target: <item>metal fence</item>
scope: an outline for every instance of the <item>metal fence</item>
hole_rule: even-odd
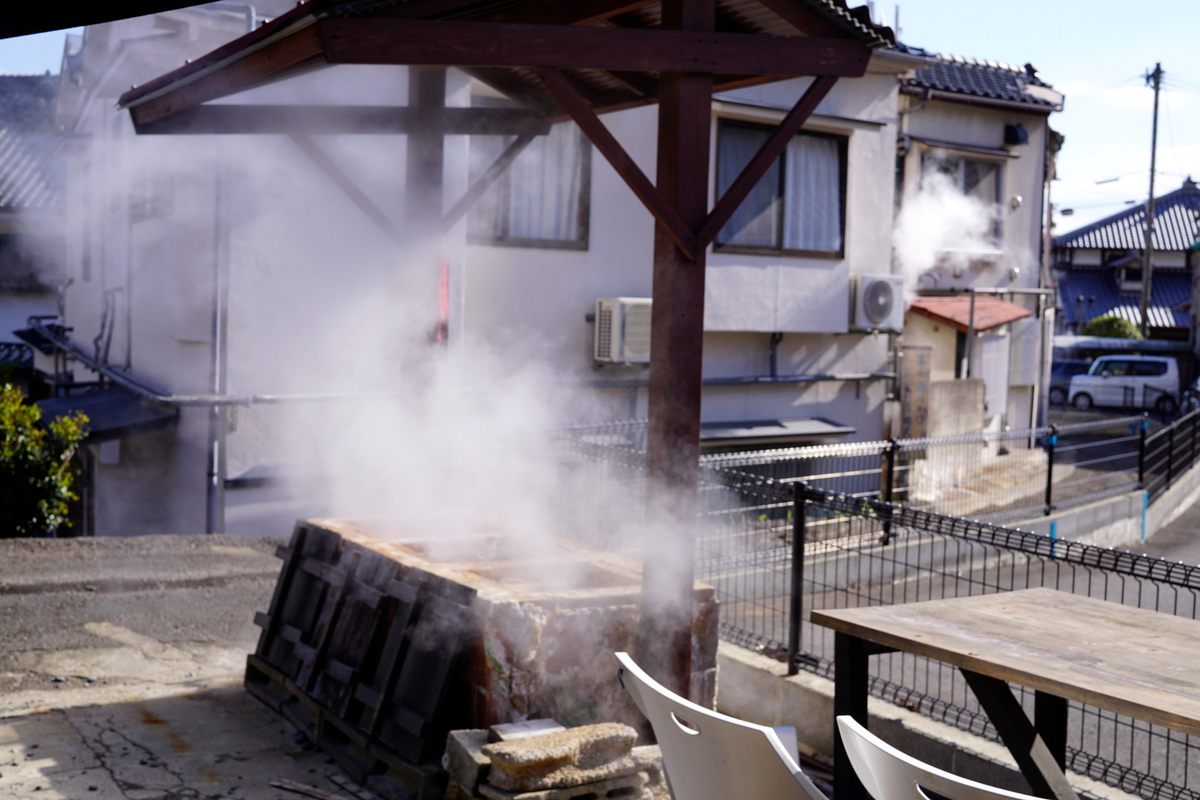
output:
[[[1045,537],[1036,534],[817,489],[800,483],[788,486],[731,475],[731,483],[747,482],[738,496],[758,496],[766,509],[791,507],[787,536],[776,526],[761,549],[745,550],[747,519],[757,518],[753,508],[732,528],[727,517],[706,519],[697,576],[715,586],[722,605],[722,637],[788,663],[792,673],[801,669],[833,677],[833,632],[807,621],[811,609],[846,608],[985,594],[1042,586],[1195,619],[1200,611],[1200,569],[1149,557]],[[1200,798],[1191,786],[1200,785],[1200,740],[1085,704],[1071,703],[1068,722],[1068,769],[1145,798]],[[906,652],[872,658],[870,684],[873,695],[973,733],[999,740],[989,721],[956,669]],[[1033,707],[1033,692],[1013,687],[1028,711]]]
[[[812,486],[861,498],[874,498],[942,513],[999,521],[1025,519],[1138,488],[1146,455],[1149,420],[1145,415],[1034,429],[992,432],[959,436],[846,443],[703,455],[700,464],[709,469],[740,472],[783,483],[803,481]],[[574,429],[568,438],[572,448],[590,447],[636,454],[645,450],[645,422],[616,422]]]
[[[1141,481],[1148,493],[1151,503],[1164,492],[1187,470],[1194,466],[1200,457],[1200,408],[1187,413],[1173,423],[1145,436],[1144,451],[1140,473]]]
[[[1154,434],[1143,417],[992,436],[890,443],[882,442],[703,457],[701,466],[696,541],[696,575],[716,589],[721,605],[721,638],[829,678],[833,669],[833,634],[807,621],[812,609],[900,603],[1043,586],[1192,618],[1200,616],[1200,568],[1058,539],[941,512],[968,506],[962,498],[920,494],[932,474],[961,484],[976,479],[983,470],[969,465],[1019,455],[1006,470],[1009,483],[1027,483],[1002,493],[991,483],[990,509],[971,498],[981,514],[1033,513],[1144,485],[1156,497],[1200,457],[1200,412],[1193,412]],[[1090,706],[1072,704],[1069,712],[1068,769],[1145,798],[1200,799],[1200,743],[1191,737]],[[644,426],[636,422],[572,431],[563,494],[575,535],[595,545],[636,554],[645,529]],[[911,654],[896,653],[873,659],[870,689],[877,696],[979,735],[997,738],[987,718],[955,669]],[[1033,695],[1015,688],[1022,701],[1032,707]],[[891,474],[893,504],[883,501]]]

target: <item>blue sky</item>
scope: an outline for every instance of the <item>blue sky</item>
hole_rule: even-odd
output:
[[[1067,95],[1065,110],[1051,116],[1051,124],[1067,136],[1052,197],[1057,209],[1072,208],[1075,214],[1058,218],[1057,234],[1124,208],[1124,201],[1144,202],[1147,195],[1153,94],[1142,78],[1159,61],[1166,72],[1160,106],[1157,195],[1178,188],[1187,174],[1200,179],[1200,60],[1195,56],[1196,0],[1156,0],[1144,4],[1145,13],[1118,0],[905,0],[899,5],[902,40],[933,51],[1037,67],[1041,76]],[[59,70],[63,33],[0,40],[0,73],[35,73]],[[876,18],[894,26],[897,6],[893,1],[874,3]]]

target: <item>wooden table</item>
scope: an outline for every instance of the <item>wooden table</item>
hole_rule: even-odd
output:
[[[1075,796],[1064,775],[1068,701],[1078,701],[1190,734],[1200,734],[1200,621],[1041,588],[986,595],[895,605],[811,612],[812,621],[835,630],[835,715],[848,714],[867,724],[867,660],[870,655],[900,650],[922,655],[959,668],[1037,796],[1069,800]],[[838,800],[867,798],[847,759],[835,726],[835,793]],[[1034,720],[1029,719],[1006,682],[1035,689]]]

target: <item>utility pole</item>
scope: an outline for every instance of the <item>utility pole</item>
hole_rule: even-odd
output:
[[[1149,190],[1147,205],[1145,243],[1142,270],[1142,289],[1140,303],[1140,315],[1142,337],[1149,338],[1148,308],[1151,294],[1154,246],[1153,239],[1155,228],[1155,175],[1159,96],[1163,71],[1160,63],[1156,63],[1154,71],[1145,75],[1146,83],[1153,86],[1154,95]]]

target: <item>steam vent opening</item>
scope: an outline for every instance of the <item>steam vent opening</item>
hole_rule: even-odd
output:
[[[400,535],[384,521],[369,523],[322,519],[298,523],[289,544],[276,552],[284,563],[268,610],[255,616],[262,633],[246,670],[246,687],[332,756],[352,776],[385,797],[441,798],[446,781],[441,761],[449,732],[548,717],[568,726],[616,721],[640,728],[642,719],[619,685],[612,652],[634,648],[641,589],[640,565],[621,557],[558,539],[532,555],[519,553],[505,536],[488,532],[444,537]],[[697,701],[711,706],[715,692],[718,609],[712,588],[696,583],[694,596],[692,692]]]

